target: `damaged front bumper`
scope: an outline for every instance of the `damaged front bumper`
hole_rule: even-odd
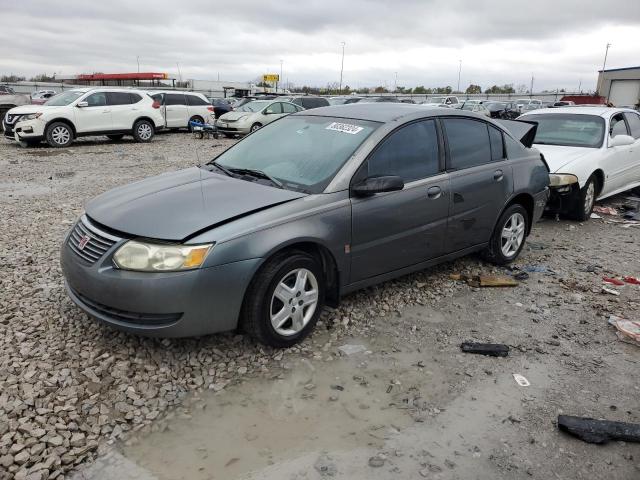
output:
[[[569,174],[550,174],[550,196],[545,208],[545,213],[558,214],[565,214],[574,211],[580,200],[581,189],[576,176]]]

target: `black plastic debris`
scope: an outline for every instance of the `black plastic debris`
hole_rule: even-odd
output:
[[[564,415],[558,415],[558,428],[562,431],[579,438],[587,443],[600,444],[604,444],[610,441],[617,440],[632,442],[640,442],[640,425],[630,423],[604,420]]]
[[[509,352],[509,348],[507,345],[501,344],[475,343],[471,342],[463,342],[461,345],[461,350],[466,353],[471,353],[497,357],[506,357]]]

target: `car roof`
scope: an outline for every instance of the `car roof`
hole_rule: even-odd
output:
[[[590,115],[595,115],[603,117],[609,117],[617,113],[626,111],[633,112],[633,109],[617,108],[602,106],[566,106],[561,108],[545,109],[540,109],[529,112],[525,115],[554,114],[567,114]]]
[[[401,119],[407,117],[425,117],[439,115],[458,115],[471,116],[467,112],[463,113],[458,110],[438,107],[427,107],[423,105],[390,102],[368,103],[357,102],[357,103],[321,107],[296,113],[292,115],[336,117],[385,123]],[[482,118],[482,116],[474,116],[474,118]]]

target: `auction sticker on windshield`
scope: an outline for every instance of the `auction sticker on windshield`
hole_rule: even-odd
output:
[[[356,125],[334,122],[333,122],[325,128],[328,130],[331,130],[349,134],[356,134],[363,130],[364,128]]]

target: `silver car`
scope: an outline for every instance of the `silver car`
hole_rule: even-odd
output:
[[[182,337],[200,335],[239,328],[265,344],[287,348],[305,337],[314,326],[325,303],[335,306],[343,294],[477,251],[499,265],[516,259],[533,224],[541,217],[548,195],[549,171],[539,152],[523,145],[517,138],[530,139],[536,124],[515,122],[517,137],[492,120],[470,112],[393,103],[355,104],[320,108],[287,116],[251,134],[205,165],[168,173],[109,191],[88,202],[85,212],[64,240],[60,255],[68,294],[88,315],[120,329],[147,335]]]
[[[232,111],[222,115],[216,120],[216,126],[220,132],[229,137],[239,134],[244,135],[253,132],[266,125],[284,116],[304,110],[304,108],[289,102],[278,100],[257,100],[245,104]]]

